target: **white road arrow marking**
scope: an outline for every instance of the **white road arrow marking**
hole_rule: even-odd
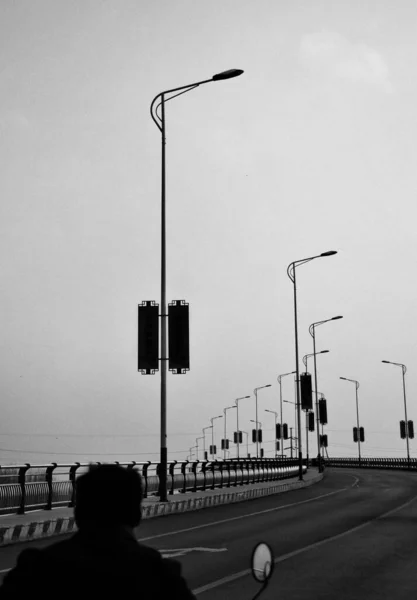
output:
[[[163,558],[171,558],[185,555],[190,553],[194,551],[201,552],[206,552],[215,553],[227,551],[227,548],[213,548],[197,547],[192,548],[188,548],[166,549],[159,550],[162,554]]]

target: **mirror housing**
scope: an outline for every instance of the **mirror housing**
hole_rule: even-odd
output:
[[[252,553],[251,562],[251,568],[254,579],[265,586],[272,575],[274,567],[274,559],[271,547],[266,542],[260,542],[255,547]]]

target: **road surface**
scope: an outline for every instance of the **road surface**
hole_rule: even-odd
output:
[[[249,569],[251,551],[258,541],[267,541],[273,549],[276,563],[272,580],[263,594],[262,599],[308,600],[327,598],[365,600],[388,598],[409,598],[410,592],[417,589],[417,476],[413,473],[391,471],[328,469],[322,482],[307,488],[238,504],[228,505],[197,512],[170,516],[143,522],[136,534],[139,540],[180,561],[186,578],[199,599],[206,600],[252,598],[260,586],[253,579]],[[21,544],[0,549],[0,571],[12,567],[19,552],[30,544]],[[32,546],[45,547],[54,541],[30,542]]]

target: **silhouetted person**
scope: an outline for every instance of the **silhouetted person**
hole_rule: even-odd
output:
[[[97,600],[108,598],[123,600],[130,598],[163,600],[170,599],[196,600],[181,575],[181,566],[177,561],[162,558],[159,552],[137,542],[133,530],[139,525],[141,516],[142,486],[141,476],[137,472],[114,465],[90,466],[90,470],[76,480],[76,500],[74,512],[78,530],[70,539],[55,543],[42,550],[33,548],[24,550],[18,557],[16,567],[7,574],[0,589],[0,599],[19,598],[59,599],[63,598]]]

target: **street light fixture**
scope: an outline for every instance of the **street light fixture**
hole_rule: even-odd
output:
[[[202,439],[204,440],[205,439],[204,436],[202,436],[197,438],[196,439],[196,452],[197,460],[199,459],[198,454],[199,447],[198,446],[198,441]]]
[[[403,386],[404,407],[405,417],[405,424],[406,440],[407,456],[408,468],[410,468],[410,458],[409,443],[408,424],[407,413],[406,398],[405,375],[407,369],[405,365],[401,363],[392,362],[390,361],[382,360],[382,363],[395,365],[396,366],[400,366],[402,370]]]
[[[166,141],[165,130],[165,103],[175,97],[192,90],[201,85],[214,81],[229,79],[240,75],[244,72],[239,69],[231,69],[214,75],[211,79],[204,80],[160,92],[153,100],[150,107],[151,116],[161,133],[161,304],[160,308],[161,314],[161,346],[160,350],[161,358],[160,368],[161,372],[161,438],[159,492],[160,502],[167,502],[167,460],[167,406],[166,402],[167,396],[166,390],[167,368],[167,318],[166,295],[166,183],[165,150]],[[162,107],[159,116],[158,107]],[[166,94],[174,94],[167,98]]]
[[[296,370],[296,381],[297,401],[298,423],[298,430],[299,446],[298,450],[299,460],[299,479],[303,480],[302,448],[301,431],[301,412],[299,382],[299,367],[298,344],[298,334],[297,311],[296,277],[296,267],[300,266],[317,258],[331,256],[338,253],[335,251],[328,251],[318,255],[294,261],[287,267],[287,274],[293,284],[294,294],[294,316],[295,338]]]
[[[354,383],[356,388],[356,407],[357,419],[358,441],[358,446],[359,464],[359,468],[361,465],[361,461],[360,440],[360,429],[359,420],[358,399],[358,395],[359,383],[357,380],[349,379],[344,377],[340,377],[340,379],[348,381]]]
[[[226,460],[226,444],[227,434],[226,421],[227,415],[226,411],[230,409],[235,409],[238,407],[235,405],[231,405],[233,406],[226,407],[224,410],[224,460]]]
[[[294,372],[290,372],[282,374],[277,377],[277,380],[279,384],[280,390],[280,437],[280,444],[282,451],[282,455],[281,453],[282,458],[284,458],[283,437],[283,433],[282,402],[282,385],[281,381],[283,377],[294,374],[296,374],[296,371],[292,371]]]
[[[261,386],[254,389],[255,398],[256,402],[256,423],[258,420],[258,405],[257,394],[258,390],[269,387],[271,387],[271,384],[266,384],[268,385]],[[258,453],[258,433],[257,431],[256,438],[256,458],[259,458]]]
[[[236,417],[237,415],[237,457],[239,460],[239,451],[240,447],[239,436],[239,412],[238,403],[240,400],[250,398],[250,396],[244,396],[246,397],[241,397],[236,399],[235,402],[237,410]]]
[[[315,331],[316,327],[331,321],[342,319],[344,317],[339,315],[329,319],[319,321],[311,324],[309,328],[309,332],[313,339],[314,370],[315,382],[316,409],[316,418],[317,434],[318,462],[319,472],[323,472],[323,469],[320,458],[321,455],[320,448],[319,417],[318,399],[317,384],[317,376],[316,353],[316,344]]]
[[[278,414],[276,411],[268,410],[270,409],[265,409],[265,412],[268,412],[274,414],[275,418],[275,431],[274,435],[275,453],[275,457],[277,457],[276,440],[276,436],[277,420]]]
[[[220,415],[215,417],[214,417],[210,419],[210,420],[212,424],[212,460],[214,460],[214,425],[213,423],[215,419],[223,418],[222,417],[222,415]]]
[[[324,350],[316,353],[312,353],[304,355],[302,359],[304,365],[306,369],[306,372],[308,372],[308,358],[309,358],[316,355],[315,354],[329,353],[329,350]]]

